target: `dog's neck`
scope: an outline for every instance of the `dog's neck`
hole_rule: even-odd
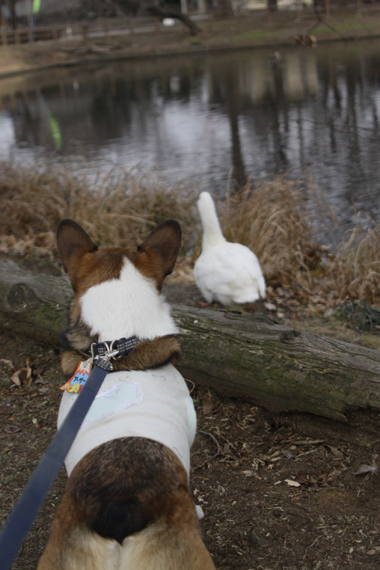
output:
[[[160,366],[178,360],[181,346],[175,336],[179,332],[170,312],[170,307],[157,289],[153,280],[142,275],[129,260],[125,259],[119,278],[106,281],[89,288],[79,299],[80,315],[63,335],[66,347],[70,349],[62,355],[62,368],[65,375],[73,374],[79,361],[84,360],[92,343],[115,340],[135,336],[142,342],[129,354],[114,362],[114,370],[143,370]]]
[[[125,259],[119,278],[106,281],[87,290],[80,299],[81,315],[84,324],[89,328],[91,336],[96,335],[99,342],[126,337],[136,336],[141,339],[151,339],[161,336],[179,333],[171,316],[169,307],[163,297],[157,290],[154,281],[141,274],[129,260]]]
[[[133,351],[117,360],[112,360],[113,370],[117,371],[126,370],[144,370],[161,367],[169,363],[176,364],[180,358],[181,350],[179,340],[173,335],[167,335],[162,337],[158,337],[152,340],[148,339],[141,342]],[[65,376],[69,376],[73,375],[79,363],[87,358],[82,353],[76,350],[69,350],[62,353],[61,364],[62,370]]]

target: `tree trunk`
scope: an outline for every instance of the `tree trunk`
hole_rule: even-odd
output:
[[[17,0],[6,0],[6,2],[5,2],[8,7],[10,11],[11,19],[11,25],[13,30],[17,30],[17,23],[16,4]]]
[[[349,421],[351,411],[372,409],[377,415],[380,410],[380,352],[360,346],[314,334],[291,329],[274,323],[264,316],[244,315],[191,308],[180,305],[173,305],[173,315],[181,330],[183,355],[179,367],[184,376],[199,384],[203,384],[225,394],[245,398],[273,412],[305,412],[336,420]],[[0,315],[3,328],[32,336],[37,340],[58,344],[58,335],[66,325],[66,316],[71,295],[71,287],[66,277],[56,277],[45,275],[32,275],[8,260],[0,263]]]

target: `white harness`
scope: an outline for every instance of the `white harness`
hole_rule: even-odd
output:
[[[173,451],[180,460],[189,475],[190,465],[190,449],[195,437],[196,429],[196,415],[193,403],[184,379],[173,365],[169,364],[160,368],[143,371],[119,371],[108,374],[83,423],[65,460],[66,469],[69,476],[77,463],[89,452],[96,447],[111,440],[126,437],[145,437],[161,443]],[[78,395],[64,391],[58,415],[58,430]]]

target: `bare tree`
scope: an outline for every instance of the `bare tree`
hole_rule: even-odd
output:
[[[276,12],[277,10],[277,0],[268,0],[267,8],[269,12]]]
[[[11,25],[13,29],[17,29],[17,19],[16,8],[16,4],[18,0],[3,0],[3,4],[8,7],[11,17]]]
[[[196,23],[180,10],[166,4],[160,0],[83,0],[82,5],[88,11],[94,12],[95,14],[104,16],[123,15],[141,16],[144,15],[152,15],[162,20],[166,18],[177,19],[183,23],[189,30],[192,35],[196,35],[200,30]]]

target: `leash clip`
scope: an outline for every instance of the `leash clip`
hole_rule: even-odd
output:
[[[90,349],[91,355],[90,359],[93,363],[94,362],[96,357],[94,352],[94,348],[96,345],[95,341],[94,343],[91,344]]]
[[[105,355],[102,357],[108,360],[112,359],[115,359],[120,356],[120,350],[113,347],[115,341],[114,340],[109,343],[105,342],[104,343],[107,349]]]
[[[92,343],[90,348],[91,352],[92,358],[96,365],[104,370],[109,371],[113,371],[113,366],[110,360],[115,359],[120,355],[120,351],[113,346],[115,341],[109,342],[111,343],[106,342],[102,343],[105,345],[105,353],[101,355],[95,353],[94,347],[96,346],[96,343]]]

